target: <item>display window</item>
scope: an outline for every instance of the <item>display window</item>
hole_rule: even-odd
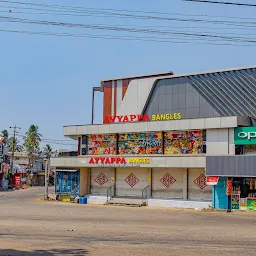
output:
[[[206,153],[206,148],[205,144],[206,138],[206,134],[205,130],[193,130],[189,131],[178,131],[166,132],[164,135],[164,154],[199,154]]]
[[[162,148],[162,132],[153,132],[151,133],[135,133],[119,134],[118,147],[118,153],[122,155],[123,154],[161,154],[163,153]]]
[[[82,155],[115,155],[117,152],[117,135],[115,134],[99,134],[95,135],[87,135],[82,137]]]
[[[256,210],[256,178],[233,178],[232,185],[231,205],[233,210]]]

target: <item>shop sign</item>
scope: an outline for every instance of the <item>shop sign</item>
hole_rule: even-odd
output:
[[[234,141],[235,145],[256,145],[256,127],[238,127],[234,129]]]
[[[7,173],[8,171],[8,164],[4,163],[2,163],[1,166],[1,172],[3,173]]]
[[[108,116],[104,118],[104,122],[105,124],[110,123],[117,123],[134,122],[139,122],[150,121],[150,120],[147,114],[129,114],[131,115],[109,116]]]
[[[150,159],[148,158],[129,158],[128,161],[129,164],[149,164],[150,163]]]
[[[255,212],[256,208],[256,198],[247,198],[247,202],[246,206],[247,210],[251,210],[249,211],[254,210]]]
[[[89,163],[90,164],[94,164],[99,165],[97,164],[106,165],[123,164],[127,164],[126,160],[124,159],[126,158],[116,157],[92,157],[94,158],[90,158]]]
[[[150,159],[148,158],[129,158],[127,159],[123,157],[93,157],[89,159],[89,164],[100,166],[121,166],[125,165],[130,166],[139,166],[144,164],[148,164],[150,163]]]
[[[219,177],[217,176],[207,176],[206,179],[206,184],[209,185],[217,185],[218,183]]]
[[[179,112],[177,113],[161,114],[153,114],[151,118],[153,120],[151,121],[156,121],[171,120],[178,120],[182,118],[181,113]]]

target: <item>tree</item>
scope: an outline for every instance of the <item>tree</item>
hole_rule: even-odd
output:
[[[10,137],[8,140],[7,147],[8,145],[8,151],[11,152],[14,148],[14,152],[22,152],[23,150],[23,146],[18,143],[20,142],[16,139],[18,138],[14,139],[14,137]]]
[[[31,125],[26,133],[26,135],[24,139],[24,145],[26,149],[27,152],[32,153],[38,153],[40,148],[40,144],[42,135],[38,132],[39,128],[37,125]]]
[[[34,153],[38,153],[40,150],[40,144],[42,135],[38,132],[39,128],[38,126],[33,124],[34,125],[31,125],[26,133],[26,135],[24,139],[24,146],[29,154],[29,159],[30,167],[34,165]]]
[[[1,136],[5,138],[7,140],[8,140],[9,134],[9,133],[6,129],[2,131],[1,132]]]
[[[51,157],[53,152],[51,146],[48,144],[47,143],[43,149],[43,152],[44,156],[48,159]]]

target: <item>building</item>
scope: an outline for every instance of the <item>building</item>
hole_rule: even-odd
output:
[[[97,90],[104,94],[103,115],[103,124],[73,125],[64,127],[64,135],[78,141],[78,156],[51,158],[51,166],[56,167],[56,194],[87,196],[88,203],[125,202],[131,198],[140,200],[150,206],[179,207],[195,208],[212,206],[216,208],[226,209],[230,206],[234,209],[246,205],[248,200],[253,206],[256,187],[254,164],[256,151],[251,142],[255,140],[256,134],[254,129],[256,114],[256,67],[239,68],[181,75],[169,73],[135,77],[105,80]],[[237,135],[242,137],[242,141],[237,139]]]

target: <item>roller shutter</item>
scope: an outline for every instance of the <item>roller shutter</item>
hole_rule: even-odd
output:
[[[153,168],[152,173],[152,197],[159,198],[183,198],[183,186],[184,174],[186,170],[186,169],[164,168]]]
[[[106,194],[107,192],[107,188],[111,186],[112,185],[111,180],[111,178],[115,176],[115,169],[113,168],[92,168],[91,171],[91,193],[94,194]]]
[[[146,168],[117,168],[116,171],[116,195],[119,196],[132,196],[141,197],[142,195],[142,191],[145,187],[149,185],[148,182],[148,178],[150,175],[150,169]]]
[[[203,169],[194,169],[192,168],[188,170],[188,198],[190,199],[207,200],[211,200],[212,198],[212,186],[208,185],[206,185],[205,174],[205,170]]]

